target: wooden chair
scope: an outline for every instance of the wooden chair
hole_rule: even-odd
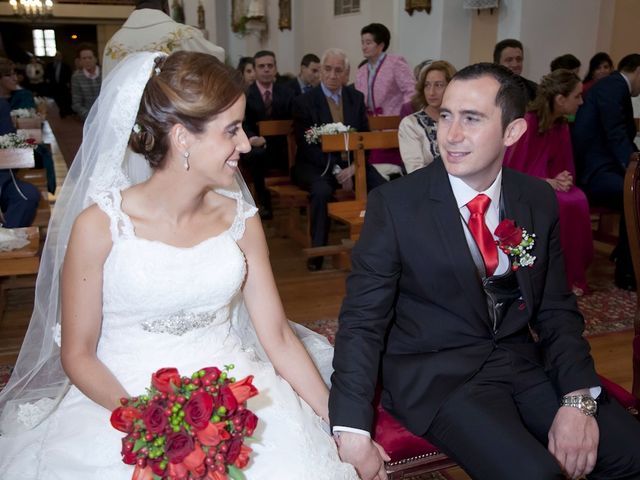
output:
[[[401,119],[400,116],[369,116],[368,118],[369,128],[371,131],[386,130],[398,130]]]
[[[32,184],[40,190],[41,196],[35,217],[31,225],[39,228],[45,236],[51,213],[50,204],[48,198],[46,169],[32,169],[22,169],[16,172],[16,178]]]
[[[637,159],[630,162],[626,172],[624,186],[624,210],[627,232],[631,253],[632,264],[636,279],[640,279],[640,163]],[[637,300],[634,324],[635,333],[633,341],[633,381],[632,392],[635,397],[640,400],[640,288],[637,289]]]
[[[2,316],[6,302],[6,291],[11,288],[18,288],[24,286],[32,286],[33,282],[24,285],[20,284],[17,278],[19,276],[37,274],[39,266],[39,257],[40,239],[38,227],[33,226],[21,229],[26,232],[29,244],[17,250],[4,252],[0,252],[0,317]]]
[[[260,136],[267,137],[282,136],[286,136],[288,151],[287,150],[289,175],[285,176],[266,176],[265,183],[267,187],[285,184],[291,184],[290,174],[295,162],[295,156],[297,148],[294,135],[292,120],[270,120],[268,121],[262,121],[258,122],[258,127]]]
[[[620,212],[615,210],[609,209],[605,207],[591,206],[590,209],[590,214],[592,229],[593,240],[616,246],[618,239],[618,227],[620,219]]]
[[[354,185],[355,189],[355,200],[350,201],[330,203],[328,209],[331,218],[349,225],[349,238],[354,241],[358,239],[364,220],[364,213],[366,206],[367,190],[365,165],[366,161],[365,154],[366,150],[392,148],[398,148],[398,140],[397,131],[393,130],[383,131],[355,133],[348,134],[345,146],[345,136],[341,134],[322,137],[322,148],[324,152],[340,152],[346,149],[353,152],[355,171]]]

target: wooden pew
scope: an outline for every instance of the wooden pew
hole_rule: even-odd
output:
[[[50,205],[48,197],[46,170],[44,169],[22,169],[16,172],[16,178],[32,184],[40,190],[41,196],[35,218],[31,225],[40,228],[44,236],[46,233],[51,213]]]
[[[33,282],[24,285],[20,285],[16,277],[24,275],[30,275],[37,274],[39,266],[39,257],[40,239],[38,227],[33,226],[22,229],[27,233],[28,244],[20,249],[4,252],[0,252],[0,317],[2,316],[6,302],[6,290],[22,286],[31,286]]]
[[[401,119],[400,116],[369,116],[368,118],[369,128],[371,131],[386,130],[398,130]]]
[[[283,136],[287,136],[287,145],[288,167],[289,175],[285,176],[266,177],[265,181],[266,187],[291,184],[290,174],[295,162],[295,156],[297,148],[294,135],[292,120],[269,120],[258,122],[259,135],[264,137]]]

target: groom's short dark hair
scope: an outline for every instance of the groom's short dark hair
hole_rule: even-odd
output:
[[[468,66],[460,70],[452,77],[452,81],[457,80],[468,80],[477,79],[484,76],[489,76],[495,79],[501,85],[496,95],[495,104],[500,107],[503,132],[513,120],[524,116],[526,109],[527,98],[525,94],[524,87],[521,79],[507,68],[503,66],[487,62],[485,63],[479,63]]]

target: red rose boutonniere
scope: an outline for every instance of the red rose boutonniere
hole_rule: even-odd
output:
[[[498,239],[496,243],[500,249],[512,259],[512,270],[516,270],[520,267],[527,267],[532,265],[537,258],[529,253],[534,246],[535,240],[535,234],[530,234],[525,230],[520,227],[516,226],[515,221],[510,219],[504,219],[498,226],[494,233]]]

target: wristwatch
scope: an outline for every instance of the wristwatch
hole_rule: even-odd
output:
[[[561,402],[561,406],[565,406],[577,408],[585,415],[590,416],[595,416],[597,412],[598,408],[597,402],[594,398],[589,395],[567,395],[562,398]]]

